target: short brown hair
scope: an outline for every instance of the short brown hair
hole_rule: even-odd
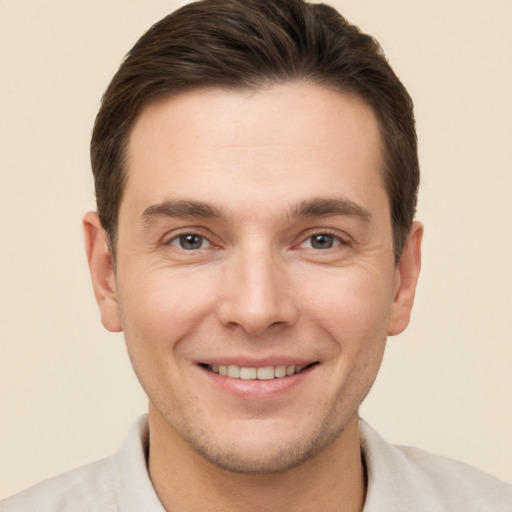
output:
[[[108,235],[113,255],[115,251],[119,207],[126,181],[125,154],[130,131],[142,108],[155,99],[199,88],[219,88],[235,90],[254,89],[269,85],[295,81],[305,81],[359,96],[371,106],[379,121],[383,145],[383,179],[391,207],[395,260],[399,257],[414,218],[419,180],[416,134],[412,100],[404,87],[389,65],[378,42],[347,21],[333,8],[323,4],[310,4],[302,0],[202,0],[184,6],[152,26],[128,53],[104,94],[92,135],[91,158],[99,217]]]

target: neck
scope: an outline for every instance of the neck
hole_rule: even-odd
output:
[[[314,511],[331,512],[362,512],[365,494],[365,474],[361,456],[357,414],[353,417],[335,441],[315,456],[299,466],[279,474],[240,474],[224,470],[212,464],[196,453],[163,419],[158,413],[150,408],[150,433],[149,472],[158,497],[167,512],[200,512],[214,509],[230,512],[243,510],[249,512],[268,512],[278,510],[282,512],[310,512]]]

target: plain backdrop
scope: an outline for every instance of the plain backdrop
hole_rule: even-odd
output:
[[[0,0],[0,403],[0,496],[5,496],[45,478],[112,453],[118,447],[133,420],[146,410],[146,401],[130,368],[122,336],[103,331],[90,285],[82,241],[81,216],[95,206],[88,156],[89,135],[102,93],[124,55],[146,28],[184,2],[136,0]],[[418,216],[425,224],[424,263],[412,322],[406,333],[390,340],[381,373],[360,413],[391,442],[414,445],[473,464],[504,479],[512,481],[512,30],[512,2],[507,0],[342,0],[333,2],[346,17],[380,40],[393,66],[415,100],[423,179]]]

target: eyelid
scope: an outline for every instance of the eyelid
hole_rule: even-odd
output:
[[[161,244],[165,246],[170,246],[177,247],[171,244],[171,243],[176,240],[183,236],[190,235],[195,235],[200,237],[207,241],[209,245],[205,248],[217,247],[220,245],[213,241],[214,236],[210,231],[200,227],[194,226],[183,226],[185,227],[178,228],[166,233],[161,240]],[[179,249],[183,250],[182,248],[176,247]]]
[[[215,240],[215,235],[209,230],[202,227],[194,226],[183,226],[166,233],[161,240],[161,244],[165,246],[171,245],[171,242],[179,239],[179,237],[186,235],[196,235],[205,239],[208,244],[208,248],[219,248],[223,245]],[[347,246],[354,243],[354,239],[347,233],[331,228],[311,228],[301,232],[297,237],[300,241],[292,246],[298,248],[313,236],[322,234],[334,237],[339,243],[330,249],[340,246]],[[324,249],[326,252],[328,249]]]
[[[331,236],[339,242],[331,248],[321,250],[322,251],[326,252],[330,249],[334,249],[340,246],[346,246],[350,245],[353,241],[352,237],[345,232],[341,233],[339,231],[328,228],[314,228],[302,233],[300,237],[300,242],[295,246],[299,248],[306,242],[316,235],[326,235]],[[312,249],[320,251],[319,249]]]
[[[167,243],[167,245],[171,245],[176,248],[182,250],[189,251],[193,251],[212,247],[212,244],[207,237],[197,233],[184,233],[177,235],[170,239]],[[179,245],[179,242],[182,237],[190,236],[189,235],[195,236],[201,238],[203,242],[207,244],[206,246],[201,246],[200,248],[187,250]]]

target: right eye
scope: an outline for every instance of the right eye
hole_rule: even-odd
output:
[[[175,237],[169,241],[169,245],[188,251],[192,251],[206,248],[211,246],[210,242],[204,237],[198,234],[194,233],[185,233]]]
[[[330,249],[337,246],[341,244],[339,237],[337,237],[329,233],[318,233],[307,238],[301,245],[301,247],[308,248],[323,250]]]

